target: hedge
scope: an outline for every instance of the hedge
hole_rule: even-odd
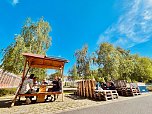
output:
[[[6,88],[4,89],[0,89],[0,97],[6,95],[10,95],[15,93],[17,88]]]

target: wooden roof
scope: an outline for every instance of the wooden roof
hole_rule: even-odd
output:
[[[70,62],[67,60],[62,58],[56,57],[47,57],[43,55],[34,54],[28,53],[23,53],[23,56],[25,56],[27,60],[29,67],[37,68],[41,68],[54,69],[60,69],[64,67],[64,64]]]

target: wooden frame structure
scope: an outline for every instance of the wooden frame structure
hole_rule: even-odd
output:
[[[64,101],[63,88],[63,80],[64,82],[63,76],[64,64],[69,62],[68,60],[57,57],[47,57],[42,55],[27,53],[23,53],[23,55],[25,58],[24,70],[23,71],[22,80],[16,92],[14,99],[13,98],[11,106],[14,106],[14,104],[18,95],[19,95],[19,92],[26,77],[30,68],[42,68],[53,69],[60,70],[61,74],[62,82],[62,101]],[[26,68],[28,64],[28,69],[26,69]]]

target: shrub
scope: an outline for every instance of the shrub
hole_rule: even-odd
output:
[[[152,91],[152,85],[148,85],[150,86],[147,86],[148,91]]]
[[[15,93],[17,88],[6,88],[4,89],[0,89],[0,97],[6,95],[14,94]]]

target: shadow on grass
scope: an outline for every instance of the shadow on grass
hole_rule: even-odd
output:
[[[11,106],[12,100],[1,100],[0,103],[0,108],[10,108]]]
[[[82,100],[86,99],[93,100],[93,99],[80,96],[78,96],[73,94],[69,94],[64,96],[72,99],[75,100]]]

